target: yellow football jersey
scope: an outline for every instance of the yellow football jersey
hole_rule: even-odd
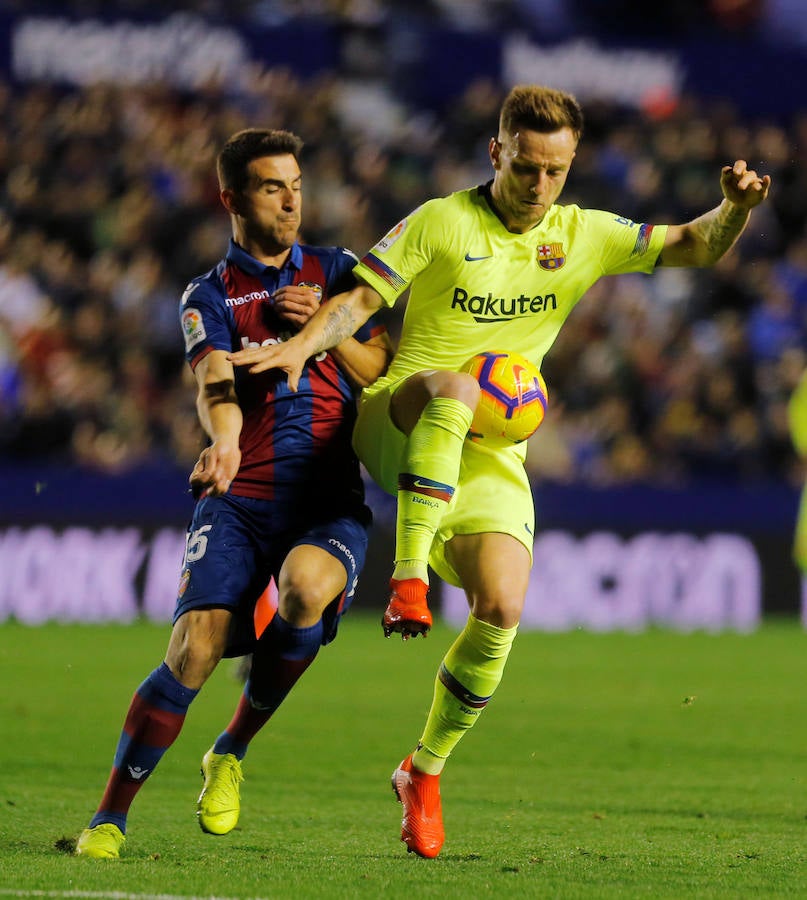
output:
[[[788,417],[792,441],[797,453],[802,457],[807,457],[807,370],[802,376],[788,403]],[[801,493],[794,535],[793,548],[793,556],[796,563],[802,572],[807,576],[807,486],[803,486]]]
[[[788,403],[788,420],[793,444],[798,454],[803,457],[807,457],[807,372],[806,370],[792,394]]]
[[[520,352],[539,366],[573,307],[593,283],[603,275],[652,271],[663,245],[667,227],[636,223],[608,212],[582,209],[574,205],[553,205],[541,223],[523,235],[509,232],[491,209],[487,184],[426,202],[398,224],[367,253],[355,268],[353,273],[378,291],[390,307],[408,285],[410,289],[399,346],[387,374],[366,390],[370,393],[415,372],[430,369],[456,370],[473,355],[486,349]]]

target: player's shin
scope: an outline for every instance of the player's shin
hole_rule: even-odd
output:
[[[131,702],[116,751],[113,766],[104,795],[90,827],[105,823],[116,824],[125,834],[127,813],[136,794],[154,770],[161,758],[177,737],[182,727],[188,707],[199,691],[185,687],[173,675],[164,662],[140,685]]]
[[[324,625],[322,620],[307,628],[295,628],[276,613],[260,640],[253,656],[251,672],[243,694],[232,720],[217,740],[213,749],[216,754],[232,753],[239,760],[245,756],[249,742],[270,718],[317,655],[322,643]]]
[[[413,757],[415,767],[429,774],[439,774],[447,758],[469,728],[473,726],[500,683],[508,656],[517,632],[517,626],[505,629],[489,624],[469,615],[466,625],[442,661],[435,682],[434,698],[419,746]]]
[[[416,577],[427,583],[427,560],[436,531],[455,490],[459,471],[463,444],[472,420],[472,411],[462,402],[454,399],[438,397],[428,403],[408,438],[404,470],[399,474],[396,538],[396,567],[392,577],[399,580]]]

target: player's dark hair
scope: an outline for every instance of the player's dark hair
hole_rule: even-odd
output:
[[[299,157],[303,147],[303,140],[292,132],[276,129],[260,129],[250,128],[235,133],[228,139],[217,158],[217,173],[221,189],[228,189],[242,194],[248,183],[248,174],[247,167],[252,160],[263,157],[290,154],[299,162]]]
[[[500,131],[511,135],[522,129],[531,130],[541,133],[551,133],[566,127],[571,129],[576,139],[581,138],[584,123],[582,109],[574,96],[562,91],[538,85],[519,85],[511,89],[502,106],[499,123]]]

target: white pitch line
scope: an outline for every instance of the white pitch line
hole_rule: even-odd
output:
[[[69,891],[55,890],[42,890],[8,889],[0,888],[0,895],[24,898],[91,898],[91,900],[263,900],[263,898],[231,898],[208,895],[204,897],[185,895],[151,894],[141,893],[111,892],[86,891],[74,890]]]

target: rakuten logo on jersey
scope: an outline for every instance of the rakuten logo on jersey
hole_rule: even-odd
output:
[[[276,337],[271,337],[267,338],[261,342],[253,341],[247,336],[241,336],[241,349],[254,349],[279,343],[285,342],[292,336],[293,332],[282,332]],[[312,358],[321,363],[327,356],[327,351],[322,351]]]
[[[455,287],[451,304],[452,310],[457,308],[472,315],[476,322],[485,323],[505,321],[557,309],[557,298],[553,292],[544,296],[538,295],[530,297],[522,293],[517,297],[496,297],[490,292],[485,295],[473,295],[468,291],[460,287]]]
[[[271,296],[267,290],[260,291],[256,291],[234,298],[226,298],[225,302],[228,307],[233,307],[243,305],[252,301],[269,300]]]

